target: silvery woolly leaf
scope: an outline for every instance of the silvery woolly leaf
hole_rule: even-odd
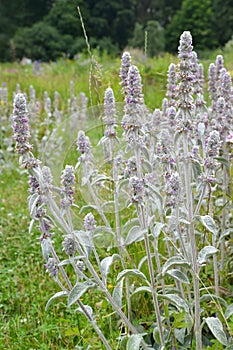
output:
[[[204,225],[206,229],[215,235],[217,234],[217,229],[214,221],[212,217],[208,215],[203,215],[205,216],[200,216],[201,221],[203,225]]]
[[[58,292],[50,298],[46,304],[45,311],[46,309],[46,312],[49,307],[53,302],[55,300],[61,297],[69,295],[68,294],[68,292],[66,291],[61,291],[59,292]]]
[[[206,263],[207,259],[214,254],[216,254],[218,251],[219,250],[212,246],[205,246],[198,254],[198,263],[201,265],[205,263]]]
[[[190,263],[186,260],[178,256],[174,256],[174,257],[169,258],[163,266],[162,269],[162,276],[164,276],[166,272],[170,269],[175,266],[178,266],[186,268],[190,268]]]
[[[46,261],[48,260],[52,249],[52,245],[51,240],[50,238],[47,238],[43,239],[41,243],[42,253],[43,257],[45,260]]]
[[[170,269],[172,270],[168,270],[166,273],[170,276],[174,278],[180,282],[182,283],[189,284],[190,282],[186,274],[184,274],[181,270],[175,269]]]
[[[147,279],[145,275],[140,271],[136,269],[128,269],[124,270],[118,274],[116,281],[118,283],[121,279],[126,277],[127,276],[131,276],[139,278],[143,280],[147,281]]]
[[[228,345],[228,343],[226,335],[223,330],[223,326],[221,322],[218,318],[212,317],[206,317],[205,320],[209,328],[217,340],[222,344],[226,346]]]
[[[143,229],[139,226],[133,226],[129,231],[127,236],[125,240],[125,244],[128,245],[134,242],[140,241],[145,237],[143,236],[147,233],[147,229],[141,230]]]
[[[174,305],[176,306],[179,311],[183,310],[188,313],[189,313],[189,308],[185,300],[179,296],[175,294],[167,294],[163,295],[158,295],[159,300],[160,299],[164,299],[169,301]]]
[[[152,233],[155,239],[158,239],[160,234],[161,234],[162,229],[165,225],[159,222],[156,222],[155,226],[153,228]]]
[[[140,344],[142,340],[143,336],[140,334],[132,334],[129,338],[127,343],[126,350],[139,350],[140,348]]]
[[[89,281],[86,281],[82,283],[78,282],[76,284],[70,292],[68,298],[68,308],[81,298],[82,295],[89,289],[94,287],[95,285],[95,284]]]
[[[78,241],[82,246],[87,247],[93,247],[93,244],[91,239],[89,235],[86,231],[80,230],[78,231],[74,231],[74,233]]]
[[[233,304],[230,304],[227,308],[225,312],[225,318],[228,319],[233,315]]]
[[[206,302],[213,302],[213,301],[218,304],[220,304],[225,308],[227,308],[227,302],[222,298],[214,294],[205,294],[201,296],[200,299],[201,302],[205,301]]]
[[[94,316],[92,307],[88,306],[90,305],[85,305],[83,304],[84,307],[86,311],[93,320],[94,318]],[[79,312],[86,316],[84,310],[83,311],[81,307],[78,308],[74,311]]]
[[[214,159],[216,160],[223,165],[226,166],[227,169],[231,168],[230,167],[230,162],[226,159],[223,157],[215,157]]]
[[[132,296],[138,293],[145,293],[143,292],[151,293],[151,287],[147,286],[141,286],[137,288],[136,288],[134,292],[133,291]]]
[[[122,278],[116,285],[113,291],[112,298],[113,298],[115,302],[118,306],[120,309],[122,306],[123,289],[123,284],[124,280]]]
[[[120,256],[118,254],[114,254],[111,256],[109,256],[103,259],[100,264],[102,274],[105,280],[104,282],[106,283],[107,276],[109,272],[110,268],[113,263],[113,262],[118,261],[120,260]]]

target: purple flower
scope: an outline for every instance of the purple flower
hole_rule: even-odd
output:
[[[66,235],[62,243],[63,249],[67,255],[72,256],[74,255],[76,249],[76,245],[73,235],[69,234],[67,235]]]
[[[22,155],[32,150],[32,146],[29,142],[30,135],[29,126],[29,120],[27,107],[25,95],[21,93],[17,93],[14,99],[14,106],[12,118],[12,126],[14,134],[14,139],[16,140],[16,144],[15,148],[16,152]]]
[[[55,258],[48,258],[48,260],[46,264],[45,265],[45,266],[47,270],[50,274],[52,277],[56,277],[58,273],[57,263],[56,262]]]
[[[73,203],[73,199],[75,180],[74,167],[72,166],[66,165],[66,166],[62,173],[61,180],[61,193],[63,197],[61,200],[61,206],[64,208],[71,206]]]
[[[169,67],[167,76],[168,78],[167,91],[166,96],[168,99],[168,105],[170,106],[174,106],[175,108],[176,102],[176,88],[177,78],[176,65],[172,63],[171,63]]]
[[[88,136],[86,136],[84,132],[81,129],[78,134],[77,145],[77,150],[82,154],[87,154],[89,153],[91,148],[91,144]]]
[[[86,231],[94,231],[96,228],[96,221],[92,213],[89,213],[85,216],[84,221],[84,227]]]
[[[144,190],[144,180],[141,178],[136,177],[138,176],[134,176],[129,179],[129,185],[131,201],[134,203],[141,204],[143,204]]]
[[[124,94],[125,96],[128,83],[128,73],[129,69],[131,66],[131,57],[129,52],[124,52],[122,56],[121,62],[122,62],[120,70],[120,74],[122,89],[123,94]]]

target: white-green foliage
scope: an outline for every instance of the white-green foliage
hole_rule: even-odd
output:
[[[138,349],[202,349],[214,339],[225,346],[232,346],[231,334],[227,319],[232,315],[232,306],[220,296],[220,286],[222,282],[219,272],[223,273],[229,244],[226,240],[232,229],[230,189],[230,175],[232,131],[232,87],[229,75],[218,59],[212,70],[217,74],[208,78],[214,100],[208,108],[203,96],[203,72],[192,46],[192,38],[189,32],[184,32],[180,40],[178,65],[169,69],[167,98],[164,102],[162,111],[149,112],[144,101],[140,74],[136,66],[131,65],[128,52],[122,59],[121,75],[129,77],[123,83],[124,105],[116,106],[113,92],[109,87],[106,93],[102,118],[105,126],[96,118],[91,127],[87,120],[74,126],[72,117],[73,130],[64,125],[64,133],[70,130],[70,139],[77,132],[77,166],[66,167],[62,174],[60,185],[55,185],[47,168],[42,167],[30,151],[21,153],[20,163],[28,169],[30,177],[29,209],[33,220],[38,222],[42,234],[40,239],[47,270],[52,278],[57,282],[61,290],[48,300],[47,307],[59,297],[68,297],[68,307],[78,304],[78,310],[82,312],[98,334],[106,349],[115,349],[114,341],[101,331],[95,318],[95,304],[85,305],[82,300],[89,301],[93,290],[98,290],[99,301],[105,298],[126,327],[126,334],[121,335],[122,347],[129,350]],[[146,315],[151,327],[135,327],[135,319],[141,318],[141,311],[133,305],[140,294],[152,313]],[[20,113],[18,100],[23,98],[16,94],[12,119],[13,130],[18,132],[17,123]],[[61,249],[55,251],[53,242],[61,230],[64,237]],[[210,266],[214,274],[212,282],[207,278],[206,272]],[[118,275],[114,274],[112,269],[118,264]],[[71,111],[75,103],[72,95],[70,105]],[[205,303],[207,299],[214,305],[214,309]],[[67,267],[73,269],[73,275],[67,273]],[[92,116],[98,111],[94,108],[90,110]],[[77,206],[75,202],[75,190],[78,194]],[[220,98],[221,114],[217,107]],[[53,172],[59,168],[52,165]],[[59,161],[64,160],[62,153]],[[77,185],[74,190],[75,176]],[[123,61],[127,55],[127,64]]]

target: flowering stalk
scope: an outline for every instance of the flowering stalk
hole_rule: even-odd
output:
[[[188,143],[190,130],[192,130],[192,121],[193,101],[192,94],[193,88],[192,81],[193,79],[191,70],[192,44],[192,38],[189,32],[185,31],[180,38],[180,45],[178,49],[179,53],[178,56],[180,60],[179,67],[179,76],[180,80],[178,88],[179,98],[178,106],[180,110],[181,116],[180,123],[181,121],[181,130],[183,131],[184,173],[184,178],[186,198],[186,205],[188,213],[188,220],[190,223],[188,231],[188,237],[191,245],[194,289],[195,309],[195,326],[196,350],[201,350],[202,348],[200,317],[200,302],[199,279],[199,268],[197,260],[197,250],[194,227],[193,202],[193,197],[191,184],[192,180],[191,175],[191,165],[189,155]]]

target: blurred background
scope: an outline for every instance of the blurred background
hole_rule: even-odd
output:
[[[200,55],[206,51],[218,48],[233,47],[233,0],[227,0],[96,0],[0,0],[0,21],[1,25],[0,38],[0,62],[20,60],[25,57],[35,60],[49,61],[64,56],[72,58],[87,49],[87,47],[79,14],[77,10],[78,5],[80,8],[85,28],[91,47],[114,56],[127,47],[140,48],[149,56],[155,56],[165,52],[176,52],[180,34],[185,30],[191,30],[195,49]]]

